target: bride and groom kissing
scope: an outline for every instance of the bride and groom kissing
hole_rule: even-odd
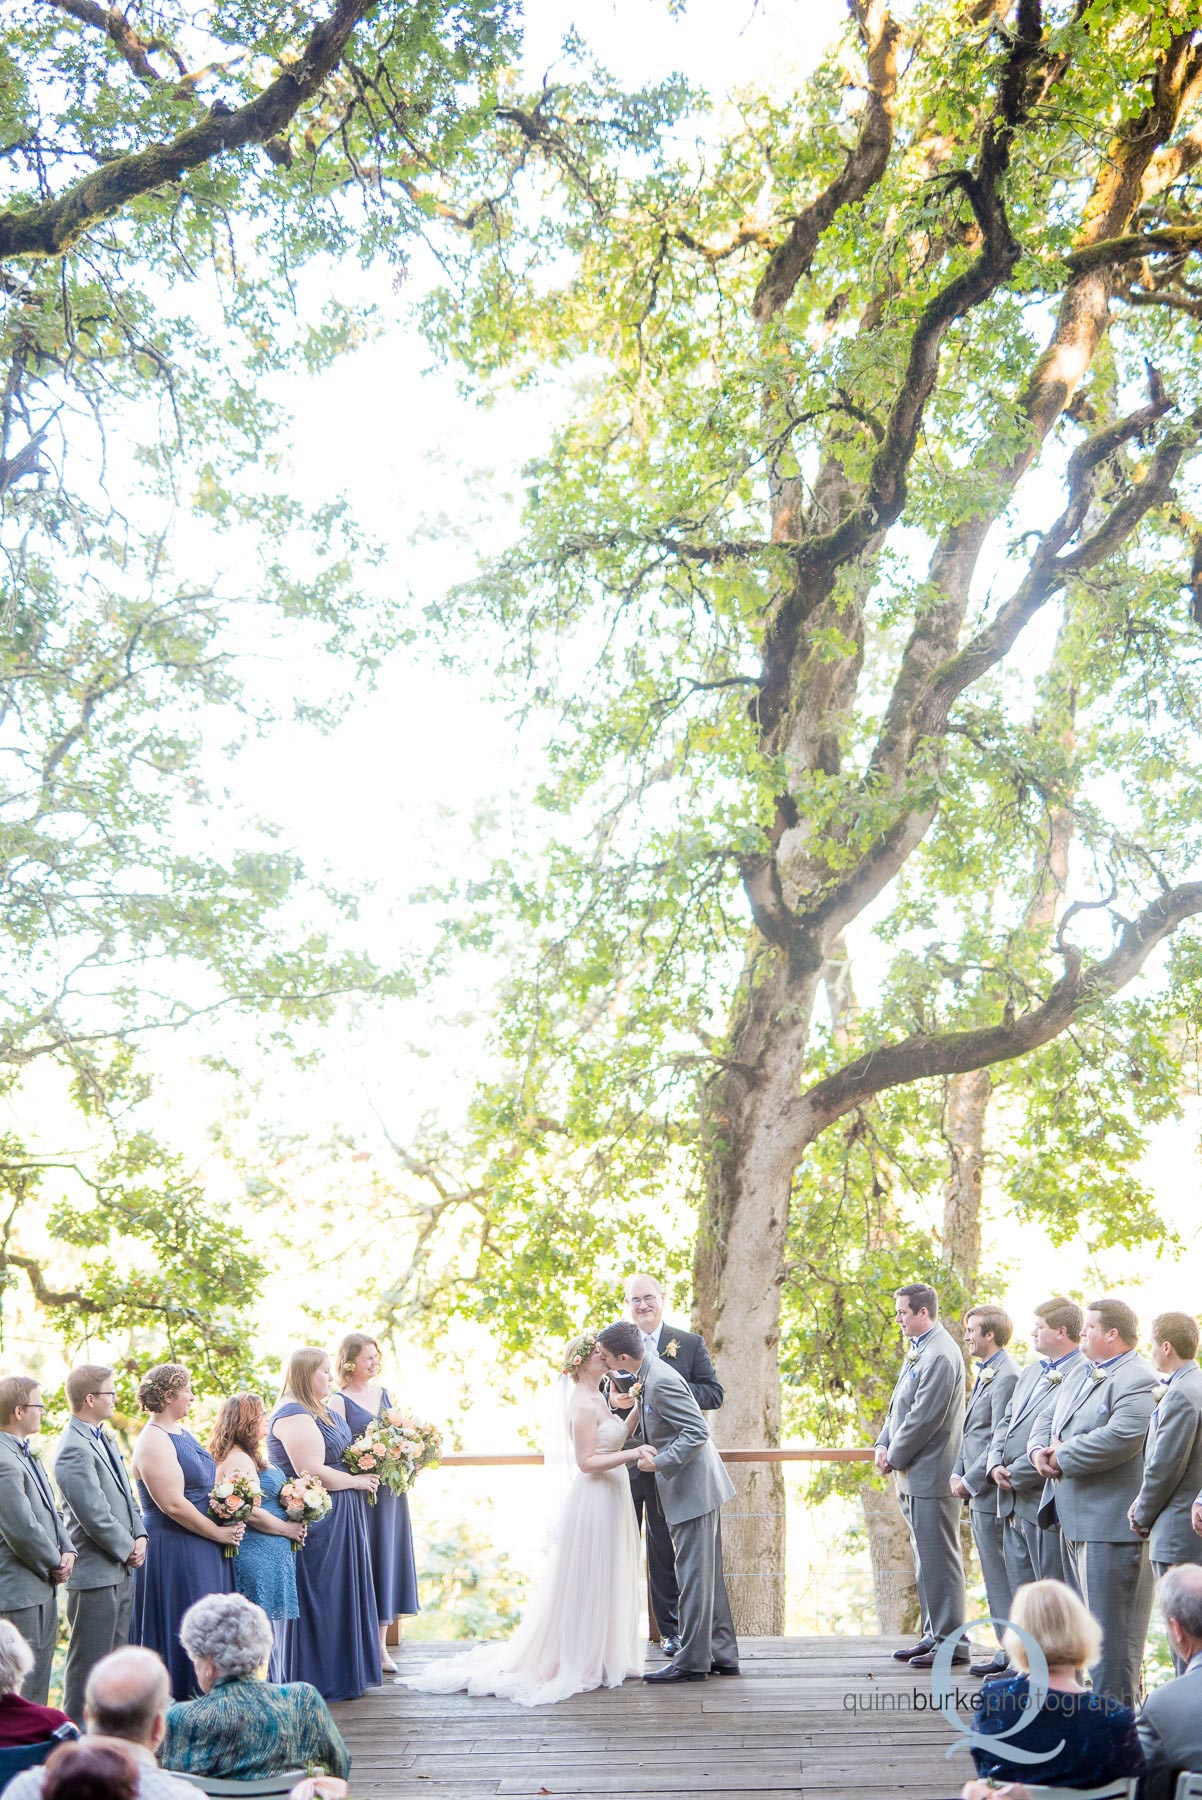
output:
[[[719,1508],[734,1492],[689,1385],[671,1363],[651,1353],[638,1325],[627,1319],[572,1340],[561,1363],[567,1393],[566,1428],[575,1467],[543,1578],[513,1638],[434,1662],[402,1683],[419,1691],[494,1695],[527,1705],[547,1704],[600,1686],[615,1687],[630,1676],[666,1684],[738,1673],[738,1649],[722,1574]],[[653,1473],[659,1502],[671,1536],[679,1594],[679,1648],[669,1662],[643,1676],[642,1620],[643,1586],[639,1534],[627,1471],[631,1467]],[[603,1382],[633,1376],[632,1405],[615,1414],[602,1391]]]

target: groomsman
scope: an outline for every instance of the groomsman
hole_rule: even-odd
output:
[[[664,1287],[656,1277],[636,1273],[627,1280],[625,1287],[626,1310],[641,1332],[645,1354],[668,1363],[685,1381],[698,1407],[705,1412],[719,1409],[725,1396],[702,1337],[664,1320]],[[679,1592],[672,1539],[653,1472],[630,1465],[629,1474],[636,1520],[645,1527],[648,1573],[653,1609],[664,1653],[675,1656],[680,1646],[679,1617]],[[635,1401],[611,1383],[610,1408],[620,1413],[627,1412]]]
[[[998,1512],[998,1488],[990,1479],[990,1448],[1020,1374],[1019,1367],[1006,1348],[1014,1333],[1010,1316],[998,1306],[984,1305],[971,1308],[964,1316],[965,1335],[976,1365],[976,1376],[966,1410],[962,1445],[949,1483],[955,1498],[968,1503],[970,1523],[983,1573],[989,1612],[998,1621],[1008,1619],[1011,1594],[1004,1553],[1004,1523]],[[973,1666],[973,1674],[994,1675],[1008,1668],[1006,1653],[1000,1648],[1004,1625],[994,1626],[999,1648],[991,1661]]]
[[[1148,1541],[1153,1573],[1158,1581],[1172,1566],[1188,1563],[1202,1564],[1202,1542],[1191,1525],[1191,1507],[1202,1483],[1202,1372],[1196,1360],[1199,1340],[1198,1322],[1190,1315],[1172,1311],[1156,1318],[1152,1325],[1152,1358],[1160,1378],[1144,1451],[1143,1482],[1127,1514],[1133,1531]]]
[[[57,1446],[54,1469],[77,1559],[67,1586],[67,1608],[70,1636],[65,1672],[64,1708],[75,1722],[83,1724],[85,1687],[92,1668],[100,1659],[128,1642],[134,1570],[144,1562],[147,1540],[139,1508],[117,1447],[104,1425],[114,1413],[116,1396],[112,1369],[102,1365],[83,1365],[70,1372],[65,1385],[71,1416]]]
[[[1003,1525],[1003,1545],[1010,1590],[1040,1578],[1065,1579],[1060,1530],[1053,1522],[1046,1530],[1038,1521],[1045,1483],[1026,1452],[1031,1431],[1043,1408],[1065,1384],[1073,1385],[1086,1370],[1087,1360],[1079,1347],[1084,1321],[1083,1308],[1065,1296],[1057,1296],[1036,1308],[1032,1338],[1040,1359],[1023,1368],[989,1449],[990,1478],[998,1490],[998,1512]]]
[[[914,1283],[895,1290],[895,1313],[906,1342],[905,1358],[876,1448],[876,1467],[881,1474],[895,1473],[899,1502],[909,1530],[923,1625],[922,1641],[892,1655],[919,1668],[931,1668],[939,1644],[963,1625],[965,1618],[965,1582],[959,1536],[961,1502],[952,1495],[949,1484],[961,1443],[965,1413],[965,1374],[962,1353],[951,1335],[939,1321],[937,1292],[928,1284]],[[952,1656],[955,1663],[967,1663],[970,1654],[961,1643]]]
[[[1109,1297],[1088,1305],[1082,1345],[1090,1365],[1079,1381],[1062,1383],[1055,1400],[1045,1404],[1027,1446],[1034,1466],[1047,1480],[1040,1520],[1054,1512],[1062,1530],[1066,1575],[1103,1628],[1103,1654],[1091,1672],[1094,1690],[1132,1707],[1139,1692],[1142,1657],[1153,1597],[1153,1578],[1145,1542],[1133,1541],[1128,1512],[1142,1485],[1144,1444],[1154,1404],[1155,1371],[1136,1351],[1138,1321],[1130,1306]]]
[[[30,1449],[28,1438],[40,1431],[44,1409],[39,1382],[25,1375],[0,1378],[0,1616],[8,1619],[24,1637],[34,1655],[34,1665],[23,1687],[24,1698],[43,1706],[47,1701],[57,1628],[56,1588],[70,1576],[75,1555],[56,1509],[48,1476]]]

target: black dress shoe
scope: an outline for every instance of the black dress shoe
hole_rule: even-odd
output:
[[[1015,1673],[1004,1656],[999,1659],[996,1655],[993,1659],[972,1665],[970,1669],[971,1675],[978,1678],[990,1678]]]
[[[679,1651],[681,1646],[681,1640],[678,1634],[670,1634],[660,1640],[660,1648],[664,1655],[671,1657],[675,1656]]]
[[[702,1671],[685,1670],[672,1662],[663,1667],[644,1674],[643,1681],[651,1683],[667,1683],[679,1681],[702,1681],[706,1679],[706,1673]]]
[[[726,1664],[713,1662],[710,1667],[709,1674],[719,1676],[736,1676],[740,1674],[740,1665],[736,1664]]]
[[[918,1643],[905,1648],[899,1649],[891,1653],[893,1659],[907,1663],[916,1655],[924,1653],[932,1648],[932,1640],[925,1638]]]
[[[939,1650],[939,1645],[909,1658],[909,1666],[922,1669],[929,1669],[933,1667]],[[970,1655],[966,1650],[954,1652],[952,1656],[952,1666],[964,1666],[970,1663]]]

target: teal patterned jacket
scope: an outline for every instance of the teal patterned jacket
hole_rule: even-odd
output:
[[[308,1683],[270,1684],[257,1677],[220,1678],[207,1695],[170,1706],[160,1762],[165,1769],[235,1780],[255,1780],[277,1772],[319,1765],[326,1773],[345,1779],[350,1771],[350,1754],[319,1691]]]

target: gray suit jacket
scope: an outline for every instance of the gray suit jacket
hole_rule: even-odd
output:
[[[53,1503],[18,1446],[20,1441],[10,1432],[0,1430],[0,1613],[43,1605],[55,1595],[50,1573],[72,1547]],[[42,1470],[48,1492],[50,1483]]]
[[[998,1488],[989,1479],[988,1470],[995,1465],[989,1460],[989,1450],[1019,1376],[1019,1367],[1007,1350],[1002,1350],[996,1362],[979,1374],[969,1397],[965,1415],[962,1444],[953,1473],[962,1477],[971,1491],[970,1509],[996,1515]]]
[[[1202,1542],[1190,1524],[1191,1506],[1202,1488],[1202,1370],[1195,1362],[1180,1370],[1155,1408],[1145,1444],[1143,1480],[1136,1499],[1136,1519],[1143,1530],[1150,1530],[1150,1554],[1154,1561],[1167,1564],[1202,1561]]]
[[[917,1497],[950,1498],[948,1483],[960,1452],[965,1412],[965,1370],[961,1351],[943,1325],[937,1322],[920,1351],[916,1364],[904,1363],[877,1443],[886,1447],[899,1492]]]
[[[72,1416],[57,1445],[54,1465],[56,1479],[64,1505],[65,1522],[78,1558],[67,1586],[73,1592],[111,1586],[130,1578],[125,1561],[133,1549],[135,1536],[146,1536],[144,1523],[119,1456],[120,1479],[89,1427]]]
[[[1141,1800],[1173,1800],[1177,1775],[1182,1772],[1202,1770],[1202,1668],[1168,1682],[1148,1694],[1136,1723],[1145,1758],[1146,1768],[1140,1790]]]
[[[715,1511],[736,1491],[710,1438],[708,1426],[685,1379],[661,1359],[648,1359],[639,1370],[641,1418],[644,1437],[656,1450],[656,1488],[664,1516],[670,1526]]]
[[[1063,1477],[1046,1485],[1039,1516],[1042,1525],[1055,1516],[1068,1540],[1120,1543],[1131,1546],[1139,1542],[1128,1523],[1127,1512],[1141,1485],[1143,1473],[1143,1448],[1154,1403],[1155,1370],[1133,1349],[1093,1380],[1064,1381],[1053,1404],[1045,1405],[1029,1439],[1029,1446],[1048,1445],[1053,1435],[1064,1441],[1058,1455]]]
[[[1028,1444],[1033,1426],[1045,1407],[1064,1386],[1079,1381],[1088,1361],[1078,1348],[1056,1373],[1061,1379],[1052,1382],[1051,1372],[1045,1372],[1038,1360],[1022,1369],[991,1443],[989,1453],[989,1468],[1001,1465],[1009,1469],[1013,1490],[998,1489],[998,1514],[1003,1519],[1013,1514],[1032,1523],[1036,1523],[1045,1487],[1044,1479],[1035,1469],[1028,1454]]]

